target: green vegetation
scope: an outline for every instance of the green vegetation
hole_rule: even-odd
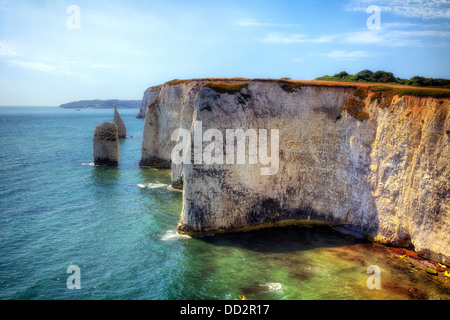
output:
[[[344,71],[338,73],[332,76],[327,75],[322,77],[316,78],[316,80],[337,81],[359,82],[372,83],[384,83],[399,84],[411,86],[424,87],[450,88],[450,80],[446,79],[437,78],[428,78],[417,76],[415,76],[408,80],[395,77],[393,73],[384,71],[379,71],[373,72],[369,70],[363,70],[354,75],[349,74]]]
[[[368,95],[368,88],[360,87],[358,87],[353,93],[353,95],[361,100],[365,100]]]
[[[450,98],[450,92],[441,91],[437,90],[423,90],[404,88],[397,88],[393,89],[399,94],[399,97],[406,95],[414,96],[419,97],[424,97],[443,98]]]
[[[375,100],[379,103],[379,108],[383,109],[390,106],[395,95],[398,94],[397,89],[391,88],[392,87],[380,86],[370,86],[369,88],[372,93],[371,98],[371,102]]]
[[[169,81],[164,84],[170,86],[180,84],[186,82],[186,80],[183,80],[176,79]]]
[[[283,90],[290,93],[294,92],[297,88],[299,88],[304,85],[304,83],[299,81],[280,80],[279,79],[278,83]]]
[[[428,78],[417,76],[413,76],[410,80],[396,78],[398,79],[396,79],[398,83],[412,86],[429,87],[450,88],[450,80],[446,79],[437,78]]]
[[[204,84],[204,87],[207,87],[219,93],[226,93],[233,94],[239,92],[244,88],[248,86],[248,82],[234,83],[229,83],[217,81],[211,81]]]
[[[236,77],[234,78],[208,78],[188,79],[182,80],[178,79],[174,79],[163,84],[169,86],[172,86],[180,84],[187,84],[194,81],[199,81],[218,82],[228,82],[226,83],[233,81],[235,82],[240,81],[240,82],[249,81],[249,79]]]
[[[365,101],[369,94],[369,89],[366,87],[358,87],[353,91],[353,96],[345,102],[341,110],[341,113],[337,116],[336,120],[339,120],[342,116],[342,111],[346,111],[355,118],[360,121],[364,121],[370,117],[369,113],[363,110],[365,106]]]
[[[427,273],[434,275],[437,275],[437,271],[433,269],[427,268],[425,269]]]
[[[387,86],[379,85],[375,85],[373,86],[369,86],[369,90],[376,93],[372,96],[372,100],[375,98],[379,99],[382,95],[389,92],[393,95],[397,94],[401,97],[407,95],[418,97],[431,97],[439,99],[440,98],[450,98],[450,92],[446,91],[436,90],[424,90],[412,88],[396,88]]]
[[[330,83],[322,83],[311,81],[307,81],[291,80],[287,78],[278,79],[257,79],[235,78],[209,78],[182,80],[175,79],[164,84],[169,86],[198,81],[206,82],[203,85],[212,89],[220,93],[228,93],[233,94],[239,92],[242,88],[247,87],[250,81],[271,82],[277,82],[284,91],[292,93],[304,86],[318,86],[355,88],[354,96],[360,100],[365,100],[369,95],[371,102],[376,99],[380,104],[381,109],[391,104],[392,99],[396,94],[400,97],[407,95],[419,97],[431,97],[439,99],[450,98],[450,92],[439,90],[439,88],[434,89],[428,88],[422,90],[415,88],[397,88],[389,86],[389,84],[400,84],[397,82],[390,82],[386,83],[382,82],[393,78],[389,74],[379,70],[373,74],[370,70],[364,70],[353,76],[344,71],[337,74],[331,77],[327,76],[316,79],[319,80],[330,80]],[[367,80],[379,81],[380,84],[371,85]],[[348,84],[331,82],[331,80],[342,82],[348,82]],[[361,86],[357,83],[364,83],[370,84]],[[444,104],[443,100],[440,104]],[[444,80],[449,82],[450,80]]]
[[[352,116],[358,120],[363,121],[369,118],[369,114],[365,111],[363,111],[365,105],[364,102],[354,97],[352,97],[346,101],[343,107],[342,106],[342,111],[346,111]]]

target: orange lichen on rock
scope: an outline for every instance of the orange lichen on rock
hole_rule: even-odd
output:
[[[390,248],[391,251],[396,254],[402,256],[406,255],[411,258],[416,259],[421,259],[416,252],[403,248]]]

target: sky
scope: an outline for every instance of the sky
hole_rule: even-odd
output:
[[[243,1],[185,0],[116,1],[0,0],[0,106],[55,106],[72,101],[90,99],[125,99],[140,100],[146,88],[174,79],[215,77],[278,78],[286,77],[302,80],[309,80],[343,71],[353,74],[365,69],[393,72],[395,76],[408,79],[416,75],[450,79],[450,0],[346,0],[342,1],[294,0],[247,0]],[[366,11],[371,6],[376,6],[379,11]]]

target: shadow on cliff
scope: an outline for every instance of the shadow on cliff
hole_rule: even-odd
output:
[[[282,253],[311,250],[317,248],[335,247],[352,245],[360,243],[368,243],[365,240],[352,238],[343,235],[327,227],[316,227],[312,228],[302,227],[279,227],[281,228],[266,229],[247,232],[224,234],[219,234],[212,236],[205,236],[197,237],[197,239],[212,245],[219,246],[235,247],[262,253],[266,252],[271,253]]]

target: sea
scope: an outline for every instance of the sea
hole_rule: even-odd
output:
[[[259,300],[367,300],[450,299],[450,292],[422,270],[404,261],[385,247],[346,237],[325,228],[286,227],[241,233],[193,237],[177,234],[176,229],[182,206],[182,193],[170,189],[170,171],[139,168],[144,120],[136,118],[137,109],[118,109],[127,127],[127,137],[120,140],[120,158],[118,167],[93,166],[93,134],[96,125],[113,120],[113,109],[63,109],[55,107],[0,107],[0,299],[101,300],[232,300],[236,299]]]

